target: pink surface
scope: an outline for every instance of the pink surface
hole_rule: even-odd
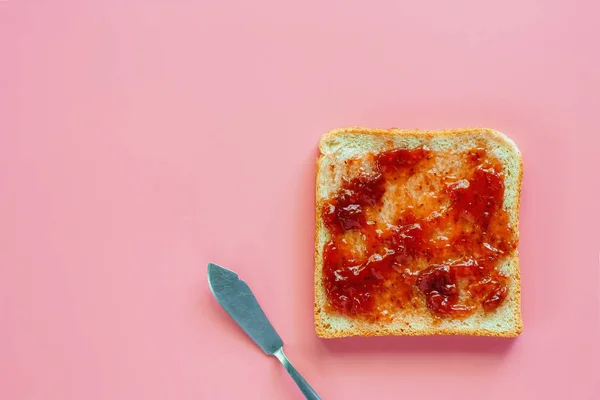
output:
[[[599,399],[600,278],[599,159],[598,2],[588,1],[423,1],[419,2],[301,1],[28,1],[0,1],[0,396],[3,400],[128,399],[301,399],[300,394],[275,359],[264,357],[212,300],[205,277],[208,260],[235,269],[250,285],[286,343],[287,354],[324,399]],[[464,338],[390,338],[323,341],[316,338],[312,323],[313,180],[318,138],[328,129],[349,125],[437,128],[487,126],[507,132],[522,150],[525,165],[520,242],[525,332],[516,340]]]

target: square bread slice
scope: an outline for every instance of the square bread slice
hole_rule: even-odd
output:
[[[521,155],[514,142],[498,131],[483,128],[429,131],[351,127],[329,131],[321,138],[316,179],[315,290],[315,325],[318,336],[325,338],[356,336],[417,335],[462,335],[516,337],[522,330],[520,303],[520,276],[518,250],[520,193],[523,172]]]

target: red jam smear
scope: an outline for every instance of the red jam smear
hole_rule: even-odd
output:
[[[444,184],[443,189],[427,195],[430,199],[436,199],[440,206],[435,212],[425,216],[418,216],[412,207],[400,210],[395,224],[382,226],[375,221],[369,221],[368,216],[378,212],[389,182],[400,183],[417,174],[431,174],[431,164],[438,153],[421,148],[417,149],[396,149],[375,155],[373,171],[362,173],[353,179],[345,181],[338,193],[326,202],[321,210],[323,219],[332,236],[324,248],[324,279],[329,307],[341,313],[373,319],[380,318],[382,309],[389,310],[424,306],[435,316],[466,317],[480,308],[489,313],[502,304],[508,294],[507,279],[496,268],[505,255],[517,246],[515,235],[508,223],[508,214],[503,210],[504,180],[501,166],[497,160],[489,158],[483,149],[473,149],[465,154],[466,167],[462,178],[437,176]],[[352,241],[346,240],[349,233],[359,234],[365,249],[359,253]],[[447,235],[439,239],[441,231]]]
[[[364,214],[365,207],[374,206],[378,203],[385,191],[385,181],[382,174],[377,173],[372,175],[362,175],[344,184],[344,189],[334,199],[330,200],[328,205],[323,210],[323,216],[326,226],[333,232],[338,234],[345,231],[355,229],[360,229],[364,227],[366,222]]]

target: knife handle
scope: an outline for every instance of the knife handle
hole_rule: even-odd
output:
[[[295,368],[284,353],[282,347],[273,353],[273,354],[281,363],[285,368],[289,374],[303,393],[307,400],[322,400],[321,398],[301,375]]]

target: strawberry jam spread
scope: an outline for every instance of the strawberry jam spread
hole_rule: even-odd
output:
[[[439,152],[418,148],[392,150],[346,161],[345,168],[353,168],[352,178],[343,179],[341,188],[326,201],[321,210],[323,220],[331,235],[323,250],[323,271],[329,309],[347,315],[373,320],[388,317],[400,309],[427,309],[433,316],[463,318],[479,310],[490,312],[502,304],[508,294],[508,278],[498,270],[499,263],[518,245],[516,235],[510,226],[507,212],[503,209],[504,177],[501,162],[483,149],[475,148],[458,153]]]

